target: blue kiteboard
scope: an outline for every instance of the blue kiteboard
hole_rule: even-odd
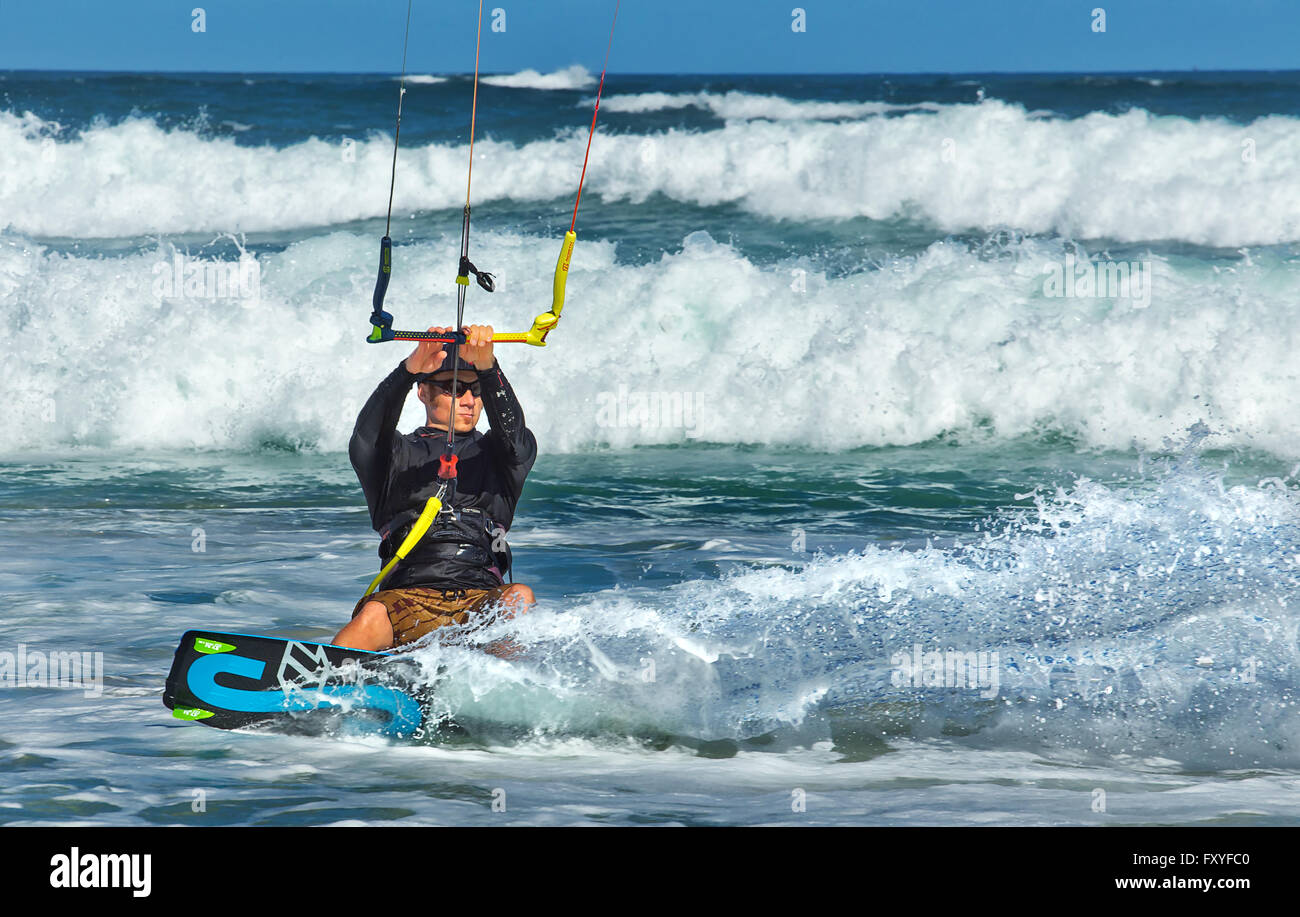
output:
[[[393,736],[408,736],[421,729],[425,717],[419,667],[400,655],[281,638],[191,630],[182,637],[166,682],[163,701],[175,718],[224,729],[263,725],[282,732],[373,732]]]

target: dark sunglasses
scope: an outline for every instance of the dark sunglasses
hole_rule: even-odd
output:
[[[458,382],[456,386],[456,392],[458,394],[468,389],[476,399],[481,397],[481,383],[476,380],[468,383],[463,381]],[[425,380],[432,386],[440,391],[450,395],[452,392],[452,380],[449,379],[444,381]]]

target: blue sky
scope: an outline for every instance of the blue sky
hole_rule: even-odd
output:
[[[1223,69],[1297,69],[1300,65],[1300,1],[1284,0],[914,0],[622,0],[610,71],[637,73],[1089,71]],[[390,72],[399,69],[405,0],[0,0],[0,69]],[[484,0],[485,21],[494,9],[504,10],[505,32],[484,31],[483,68],[486,72],[551,71],[578,63],[598,72],[614,7],[614,0]],[[473,69],[474,0],[413,0],[410,72],[465,72]],[[206,11],[206,32],[193,32],[191,12],[197,6]],[[1106,32],[1092,31],[1092,9],[1106,10]],[[792,9],[805,10],[806,32],[792,30]]]

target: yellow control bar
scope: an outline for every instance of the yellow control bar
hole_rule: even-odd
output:
[[[518,333],[495,333],[492,339],[494,343],[525,343],[537,346],[545,346],[547,335],[558,323],[565,299],[567,278],[572,254],[577,235],[571,230],[566,232],[556,267],[553,284],[553,303],[550,311],[542,313],[535,318],[532,327],[528,332]]]

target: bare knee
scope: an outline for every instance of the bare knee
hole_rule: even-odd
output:
[[[508,611],[509,616],[526,612],[536,601],[533,590],[527,585],[516,583],[510,585],[502,595],[500,600],[502,604]]]
[[[505,594],[506,599],[512,603],[522,606],[527,606],[535,604],[535,595],[533,591],[529,586],[515,583],[511,585]]]
[[[394,637],[387,609],[382,603],[373,601],[367,603],[356,617],[337,634],[332,642],[336,645],[368,650],[382,650],[391,647]]]

